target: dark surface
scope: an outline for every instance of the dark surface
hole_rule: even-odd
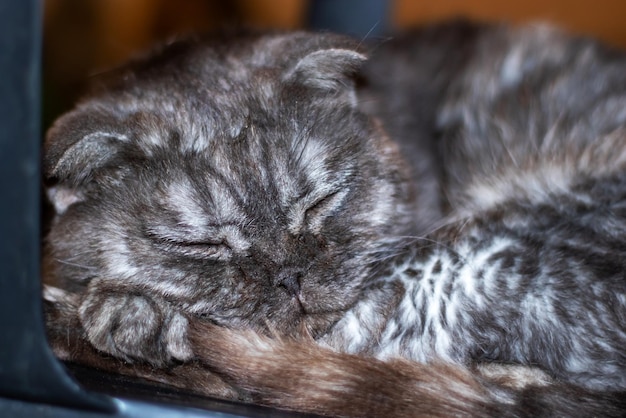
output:
[[[208,411],[191,407],[186,407],[161,403],[157,401],[145,402],[121,398],[111,399],[118,413],[110,414],[102,412],[87,411],[73,408],[67,408],[40,403],[28,402],[10,399],[0,399],[0,413],[2,417],[19,418],[98,418],[113,417],[136,418],[233,418],[246,416],[251,417],[282,417],[280,413],[272,412],[262,415],[252,413],[248,415],[242,415],[241,410],[236,414],[214,411]]]
[[[290,413],[273,409],[203,397],[161,384],[146,381],[141,379],[94,370],[77,364],[67,363],[66,366],[72,375],[87,389],[128,400],[144,402],[157,402],[168,407],[184,407],[201,409],[206,411],[196,411],[196,413],[204,412],[205,416],[222,416],[218,414],[228,414],[228,416],[241,416],[258,418],[269,417],[283,418],[294,417],[302,417],[306,415]]]
[[[89,410],[114,411],[114,405],[102,397],[87,394],[66,375],[48,348],[44,335],[39,281],[40,201],[39,145],[40,141],[40,47],[41,41],[40,0],[2,0],[0,6],[0,193],[1,198],[0,209],[0,395],[17,399],[77,406]]]
[[[317,30],[328,30],[347,34],[362,39],[382,36],[387,32],[388,26],[388,19],[390,3],[388,0],[315,0],[310,2],[308,23],[311,28]]]

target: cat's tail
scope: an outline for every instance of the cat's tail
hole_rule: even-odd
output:
[[[190,321],[189,335],[199,362],[185,363],[161,370],[146,364],[130,364],[98,352],[86,339],[76,312],[78,302],[65,292],[47,286],[44,290],[44,303],[49,341],[59,358],[110,372],[139,377],[208,396],[262,403],[270,406],[320,415],[354,417],[538,417],[547,416],[570,417],[586,416],[626,417],[626,393],[597,393],[568,385],[546,381],[523,369],[495,370],[487,367],[474,371],[450,364],[424,365],[403,360],[385,362],[334,352],[310,342],[265,337],[250,331],[234,331],[197,321]]]
[[[590,416],[621,417],[626,416],[626,393],[599,393],[560,383],[493,372],[493,370],[471,370],[455,365],[441,363],[425,365],[404,360],[383,361],[335,352],[313,343],[265,337],[250,331],[234,331],[204,323],[193,323],[190,332],[190,337],[199,359],[209,365],[234,385],[250,392],[255,401],[274,407],[328,416],[359,417],[492,417]]]

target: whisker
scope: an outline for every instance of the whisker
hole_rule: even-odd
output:
[[[71,262],[66,260],[60,259],[55,259],[58,263],[75,267],[81,268],[87,270],[92,271],[97,269],[97,267],[93,266],[89,266],[81,264]]]
[[[380,19],[378,20],[377,20],[363,37],[362,37],[357,46],[357,48],[360,48],[363,43],[369,36],[379,25],[381,21]]]

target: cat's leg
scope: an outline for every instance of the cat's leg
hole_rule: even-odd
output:
[[[221,377],[195,362],[187,362],[170,366],[166,368],[156,368],[146,363],[129,363],[123,360],[104,354],[93,346],[87,339],[78,315],[78,309],[80,305],[80,298],[78,294],[68,292],[60,288],[44,285],[43,294],[44,309],[48,341],[54,353],[60,360],[85,366],[107,372],[140,378],[175,387],[184,390],[225,399],[232,399],[249,401],[248,396],[223,380]]]
[[[96,279],[89,284],[88,289],[78,309],[79,318],[88,340],[99,350],[127,361],[145,361],[157,366],[165,365],[173,360],[189,360],[192,355],[187,338],[187,319],[169,303],[158,297],[151,297],[132,289],[127,289],[118,285],[112,286],[105,281]]]
[[[381,360],[400,356],[425,363],[434,358],[465,364],[475,361],[489,361],[538,366],[560,380],[595,390],[626,390],[626,321],[626,283],[623,278],[626,267],[626,215],[623,209],[626,191],[621,178],[610,179],[585,184],[576,189],[541,200],[536,203],[511,200],[504,206],[453,222],[389,260],[384,272],[364,293],[362,298],[325,338],[324,342],[335,349],[351,353],[371,353]],[[375,308],[384,305],[386,314],[381,316]]]

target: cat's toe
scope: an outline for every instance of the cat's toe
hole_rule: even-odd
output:
[[[159,331],[163,321],[162,320],[159,310],[154,306],[145,298],[140,296],[132,296],[127,299],[117,312],[117,319],[111,329],[111,333],[112,341],[118,351],[131,358],[136,359],[146,360],[152,363],[161,363],[164,359],[164,354],[158,342]]]
[[[193,352],[191,348],[188,336],[188,328],[189,326],[187,318],[178,312],[174,312],[169,317],[162,334],[162,343],[168,355],[175,359],[182,361],[188,360],[193,357]]]

